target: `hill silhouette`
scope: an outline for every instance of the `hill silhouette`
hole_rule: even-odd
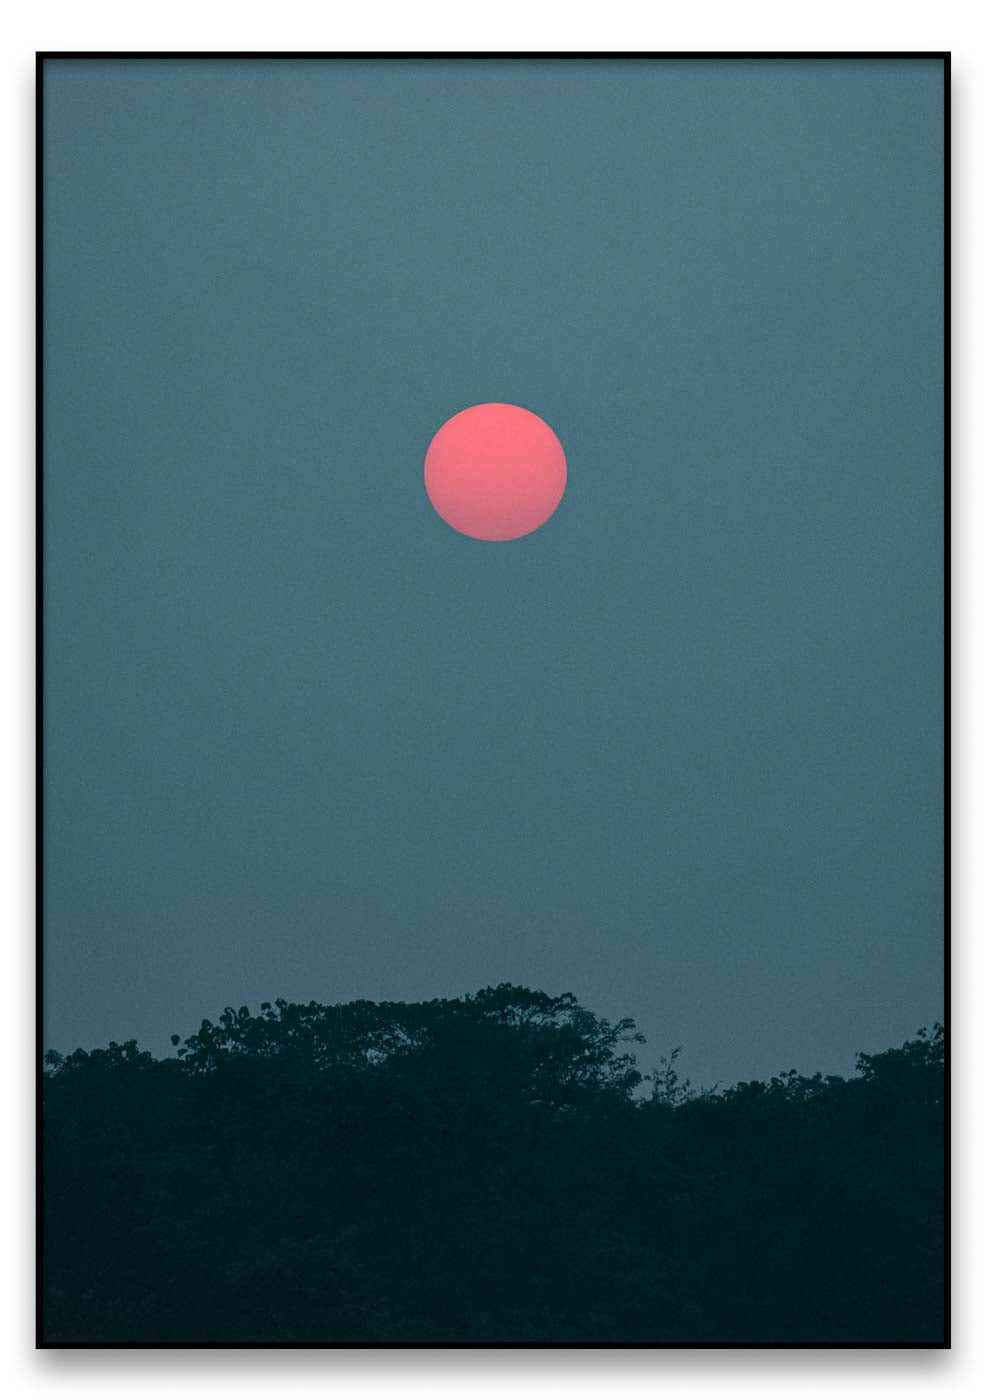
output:
[[[678,1078],[675,1054],[644,1079],[635,1063],[633,1022],[611,1024],[564,997],[503,984],[459,999],[419,1003],[263,1004],[258,1014],[228,1008],[159,1061],[131,1041],[64,1057],[49,1051],[44,1078],[43,1342],[48,1345],[97,1343],[606,1344],[941,1344],[944,1337],[943,1234],[944,1046],[941,1026],[881,1055],[859,1055],[854,1078],[789,1073],[716,1092],[696,1092]]]

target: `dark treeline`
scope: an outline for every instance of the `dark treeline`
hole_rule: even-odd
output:
[[[847,1343],[940,1343],[943,1338],[943,1036],[940,1026],[897,1049],[859,1057],[856,1078],[783,1076],[715,1092],[694,1092],[677,1078],[674,1057],[644,1082],[635,1065],[633,1023],[608,1024],[574,1001],[505,985],[466,998],[417,1004],[263,1005],[258,1016],[231,1009],[181,1044],[177,1057],[158,1061],[131,1042],[63,1057],[50,1053],[44,1080],[44,1339],[49,1343]]]

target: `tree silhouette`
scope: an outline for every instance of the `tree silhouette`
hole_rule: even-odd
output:
[[[860,1057],[854,1079],[786,1074],[720,1091],[695,1092],[677,1075],[675,1051],[644,1084],[630,1048],[642,1040],[629,1019],[613,1025],[564,997],[502,984],[459,999],[419,1003],[263,1004],[257,1014],[230,1007],[177,1045],[177,1057],[158,1061],[131,1042],[48,1059],[44,1079],[44,1338],[50,1343],[313,1342],[471,1343],[938,1342],[943,1336],[943,1031],[922,1032],[900,1049]]]

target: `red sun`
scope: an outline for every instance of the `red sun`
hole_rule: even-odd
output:
[[[505,541],[529,534],[544,524],[557,508],[566,486],[567,471],[564,450],[552,429],[534,413],[512,404],[488,403],[464,409],[445,422],[430,442],[425,461],[425,487],[433,507],[445,522],[463,534],[486,541]]]

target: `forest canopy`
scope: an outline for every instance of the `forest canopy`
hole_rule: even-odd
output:
[[[719,1090],[695,1090],[678,1076],[675,1052],[645,1075],[635,1059],[642,1040],[630,1018],[609,1024],[568,995],[556,996],[506,984],[463,997],[416,1003],[263,1003],[257,1012],[231,1007],[184,1039],[173,1035],[177,1055],[158,1060],[131,1041],[63,1056],[49,1051],[44,1076],[43,1340],[47,1343],[647,1343],[940,1343],[943,1338],[944,1034],[940,1025],[880,1054],[859,1054],[853,1078],[785,1073]]]

